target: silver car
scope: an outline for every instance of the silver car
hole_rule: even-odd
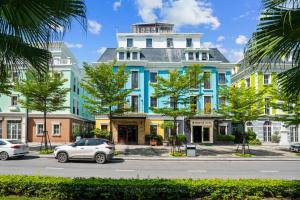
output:
[[[29,150],[28,145],[25,144],[17,140],[14,140],[0,139],[0,160],[7,160],[8,158],[17,157],[22,157],[29,153]]]
[[[111,159],[113,156],[115,148],[114,144],[112,144],[109,140],[97,138],[87,138],[85,139],[81,139],[78,141],[70,145],[65,145],[57,147],[54,149],[54,153],[55,157],[58,161],[59,162],[64,163],[68,161],[69,160],[93,160],[97,162],[98,163],[102,164]]]

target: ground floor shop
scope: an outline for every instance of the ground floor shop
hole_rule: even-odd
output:
[[[21,114],[11,114],[9,115],[4,115],[0,116],[0,138],[9,139],[14,139],[19,140],[23,142],[26,142],[26,127],[27,119],[25,115]]]

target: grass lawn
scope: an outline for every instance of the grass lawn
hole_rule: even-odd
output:
[[[255,155],[252,154],[246,154],[248,153],[244,154],[240,153],[236,153],[233,155],[240,157],[251,157]]]
[[[30,197],[26,197],[12,196],[8,196],[6,197],[0,197],[0,200],[48,200],[46,199],[38,198]]]
[[[47,150],[42,150],[38,152],[41,154],[48,155],[49,154],[53,154],[54,152],[54,150],[49,149]]]
[[[298,156],[300,156],[300,152],[299,152],[295,154]]]

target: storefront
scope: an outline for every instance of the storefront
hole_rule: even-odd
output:
[[[191,137],[190,139],[191,143],[213,143],[213,136],[214,120],[202,119],[191,119],[190,121],[191,133]]]

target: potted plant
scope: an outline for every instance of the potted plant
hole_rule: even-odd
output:
[[[156,135],[152,135],[151,133],[150,138],[150,145],[153,146],[157,146],[157,136]]]

